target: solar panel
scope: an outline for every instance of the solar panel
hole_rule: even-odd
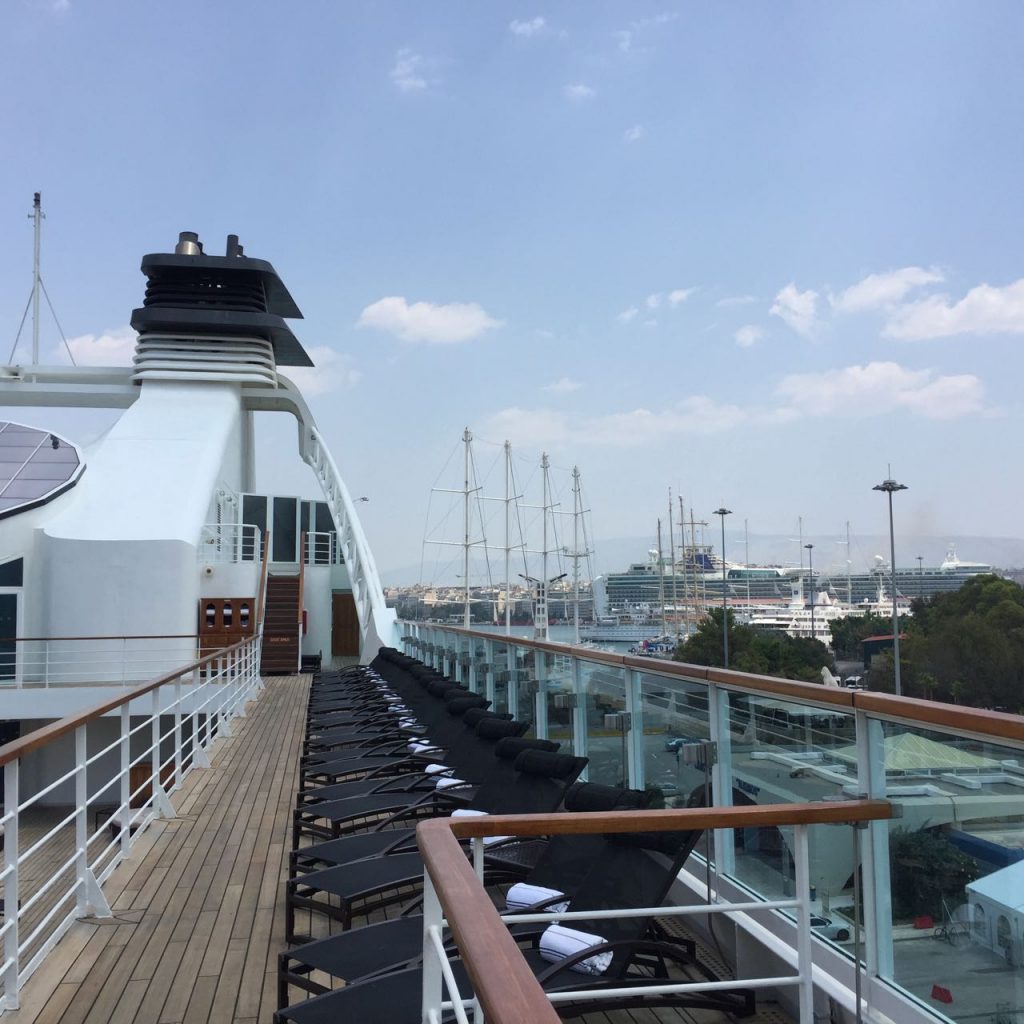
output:
[[[84,465],[75,446],[53,433],[16,423],[0,421],[0,518],[44,504],[74,485],[84,469]]]

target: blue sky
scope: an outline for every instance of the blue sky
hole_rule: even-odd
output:
[[[903,528],[921,533],[1019,535],[1020,344],[1024,333],[1024,275],[1020,259],[1024,10],[1016,3],[481,4],[477,3],[154,3],[10,0],[0,12],[0,325],[6,359],[30,287],[30,193],[42,189],[46,213],[43,278],[81,361],[124,360],[131,339],[125,325],[141,296],[140,255],[169,248],[181,229],[198,230],[212,252],[236,231],[250,254],[273,261],[307,317],[295,329],[320,366],[309,399],[353,492],[368,495],[366,527],[382,567],[418,562],[429,492],[465,425],[492,443],[506,439],[531,463],[546,448],[558,467],[581,466],[596,538],[650,534],[672,488],[705,515],[724,502],[756,532],[787,533],[802,515],[807,533],[885,532],[884,500],[870,489],[891,469],[911,490],[897,498]],[[264,487],[315,494],[312,476],[290,458],[294,429],[286,421],[265,428]],[[58,334],[47,324],[43,347],[59,359]]]

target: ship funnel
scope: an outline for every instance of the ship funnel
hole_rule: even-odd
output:
[[[183,231],[173,252],[144,255],[141,269],[148,280],[143,305],[132,312],[131,325],[138,333],[135,380],[158,379],[228,380],[276,385],[278,365],[310,366],[314,365],[285,320],[303,316],[271,263],[244,256],[236,234],[227,235],[226,256],[206,255],[196,232]]]

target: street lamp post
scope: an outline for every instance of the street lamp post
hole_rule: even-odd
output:
[[[713,513],[720,516],[721,522],[722,594],[723,624],[723,667],[728,669],[729,663],[728,632],[727,605],[727,568],[724,555],[725,551],[724,519],[732,511],[722,506]]]
[[[919,599],[923,598],[923,556],[919,555],[916,558],[919,564],[918,585],[918,595]]]
[[[816,639],[815,622],[815,586],[813,572],[813,543],[808,543],[804,546],[808,551],[808,561],[810,581],[811,609],[811,639]]]
[[[894,674],[895,692],[897,696],[902,696],[901,681],[899,637],[897,602],[896,573],[892,499],[893,493],[907,489],[907,486],[897,482],[890,477],[885,480],[880,484],[874,486],[873,490],[884,492],[888,495],[890,544],[891,570],[892,610],[894,651]]]

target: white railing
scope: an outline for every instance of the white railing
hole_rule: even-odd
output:
[[[159,636],[53,637],[22,637],[1,641],[9,650],[0,651],[0,688],[17,689],[98,686],[132,686],[153,678],[197,657],[197,636],[190,634]]]
[[[202,527],[197,553],[200,564],[220,564],[246,562],[259,562],[262,552],[261,530],[253,524],[220,524],[212,523]]]
[[[376,566],[349,492],[319,431],[311,421],[304,423],[305,435],[302,455],[318,477],[333,518],[342,555],[347,566],[358,613],[363,653],[371,659],[381,644],[393,645],[398,642],[397,619],[394,610],[387,607]]]
[[[305,565],[312,566],[336,565],[342,563],[341,553],[337,540],[337,534],[332,531],[308,531],[305,535],[305,549],[303,554]]]
[[[424,918],[422,1016],[423,1024],[437,1024],[452,1013],[460,1024],[489,1020],[496,1024],[528,1019],[546,1023],[559,1019],[553,1008],[565,1003],[601,1002],[673,995],[698,996],[732,991],[795,988],[799,1024],[814,1024],[814,967],[812,951],[812,906],[807,828],[814,823],[851,823],[890,819],[893,807],[881,800],[826,804],[766,805],[756,808],[697,808],[677,811],[509,816],[436,820],[419,825],[416,838],[424,859]],[[706,904],[571,911],[548,912],[498,915],[484,889],[485,836],[524,836],[655,830],[699,830],[748,826],[751,821],[789,824],[793,827],[796,897],[723,902],[719,893],[708,892]],[[783,910],[795,918],[797,936],[793,973],[725,980],[635,983],[585,985],[585,975],[577,975],[580,985],[570,991],[545,993],[526,967],[512,938],[501,930],[504,925],[598,922],[603,919],[693,917],[706,919],[712,914],[736,915],[767,914]],[[470,998],[462,995],[450,966],[444,930],[453,932],[475,992]],[[471,840],[473,856],[471,869],[455,837]],[[588,954],[610,952],[612,947],[597,945]],[[477,949],[487,949],[487,963],[477,956]],[[477,885],[472,885],[470,871],[475,872]]]
[[[209,749],[215,738],[230,735],[232,718],[245,716],[245,704],[262,686],[259,675],[260,639],[258,635],[168,673],[81,714],[64,718],[0,748],[0,764],[4,771],[2,890],[5,912],[0,934],[4,1009],[17,1008],[20,988],[75,920],[84,916],[111,917],[101,886],[131,850],[140,833],[156,818],[175,817],[169,797],[193,768],[209,767]],[[66,748],[55,744],[65,736],[74,737],[73,767],[54,778],[48,776]],[[46,818],[41,836],[33,835],[28,823]],[[26,794],[28,778],[41,774],[45,781]],[[140,714],[137,707],[149,698],[149,712]],[[107,814],[107,827],[99,828],[98,816]]]

